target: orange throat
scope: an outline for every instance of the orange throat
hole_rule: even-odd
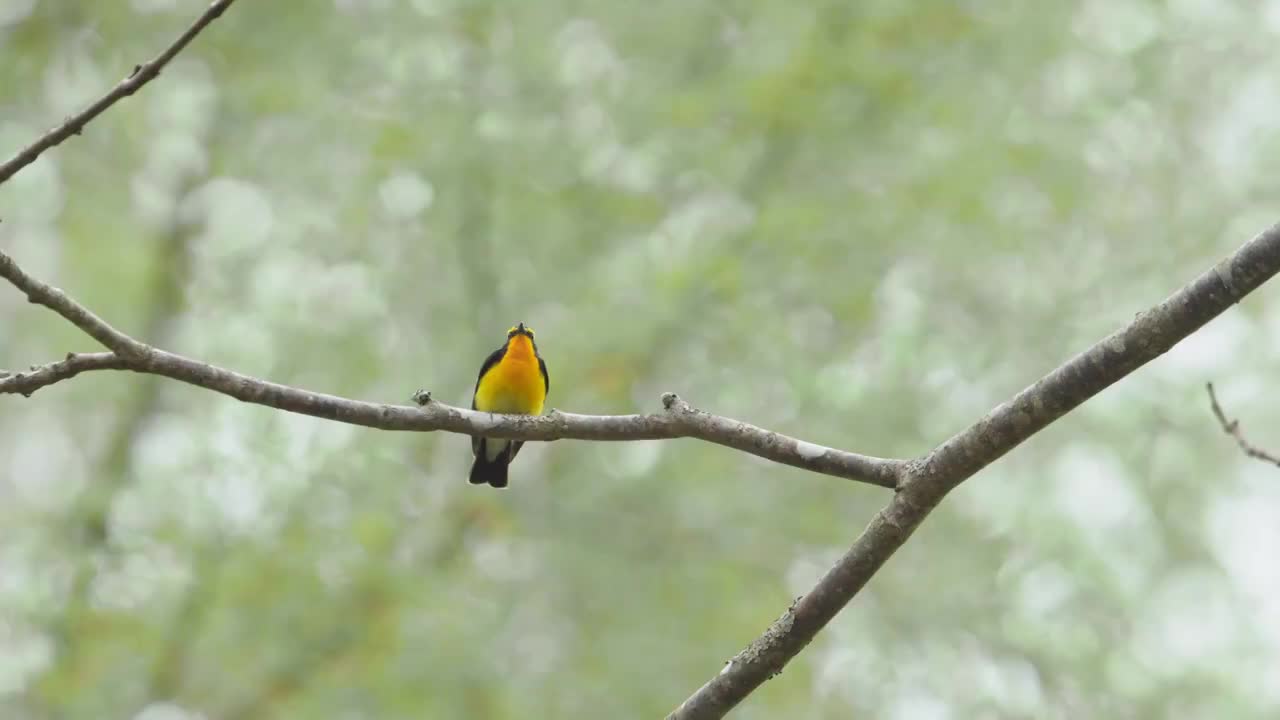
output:
[[[527,336],[521,335],[516,335],[509,341],[504,360],[527,362],[533,362],[536,366],[536,358],[531,340]]]

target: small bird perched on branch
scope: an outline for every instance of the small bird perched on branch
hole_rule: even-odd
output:
[[[549,387],[549,378],[545,363],[539,355],[534,339],[534,331],[522,322],[508,331],[505,343],[486,358],[478,375],[472,402],[472,409],[485,412],[531,415],[541,414]],[[488,484],[496,489],[508,486],[508,466],[522,447],[524,441],[513,441],[480,437],[472,437],[472,445],[475,459],[468,478],[471,484]]]

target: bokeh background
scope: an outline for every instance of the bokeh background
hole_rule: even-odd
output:
[[[337,0],[308,3],[239,2],[153,83],[0,187],[0,247],[125,331],[169,349],[275,381],[371,401],[405,402],[418,387],[465,405],[480,361],[516,320],[532,324],[553,377],[551,406],[590,414],[653,411],[668,389],[705,408],[834,446],[893,457],[921,454],[1277,221],[1280,2],[1089,0],[1080,3],[664,1]],[[530,444],[506,493],[466,485],[467,437],[370,431],[247,405],[163,379],[102,372],[0,403],[0,714],[7,718],[643,718],[667,713],[808,588],[888,498],[883,490],[789,469],[698,441]],[[1275,368],[1280,351],[1280,285],[1272,283],[1151,366],[1090,402],[960,488],[822,636],[736,712],[738,718],[1276,718],[1280,704],[1280,470],[1243,458],[1209,415],[1205,380],[1258,443],[1280,449]],[[7,157],[167,45],[205,6],[193,0],[5,0],[0,3],[0,155]],[[0,367],[19,369],[96,346],[68,324],[0,285]]]

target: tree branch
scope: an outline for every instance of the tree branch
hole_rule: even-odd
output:
[[[1229,420],[1226,416],[1219,403],[1212,383],[1206,383],[1206,388],[1209,395],[1212,411],[1226,433],[1235,439],[1236,443],[1246,456],[1267,462],[1280,468],[1280,457],[1260,448],[1246,440],[1239,426],[1239,420]]]
[[[138,66],[105,95],[79,113],[67,119],[60,125],[51,129],[33,143],[22,150],[9,160],[0,165],[0,184],[4,183],[20,170],[33,162],[45,151],[60,144],[73,135],[80,135],[84,126],[118,101],[137,92],[140,88],[160,74],[162,69],[202,31],[232,5],[235,0],[214,0],[200,17],[165,50],[153,60]]]
[[[38,389],[74,377],[82,372],[97,370],[118,370],[125,369],[124,361],[113,353],[102,352],[100,353],[68,353],[64,360],[31,367],[30,371],[16,373],[0,370],[0,394],[11,393],[21,394],[28,397]]]
[[[761,684],[779,672],[856,594],[908,538],[949,491],[1063,415],[1168,350],[1280,271],[1280,225],[1275,225],[1155,307],[1136,316],[1133,321],[1070,360],[923,457],[908,464],[893,500],[875,516],[852,546],[806,595],[798,600],[760,636],[668,716],[668,720],[720,718]]]
[[[93,313],[65,295],[62,291],[39,281],[27,274],[4,252],[0,251],[0,276],[8,280],[26,295],[29,302],[42,305],[54,311],[122,358],[139,358],[149,352],[150,348],[113,328]]]
[[[163,376],[214,391],[247,402],[326,419],[385,430],[429,432],[438,431],[520,440],[578,439],[616,441],[689,437],[723,445],[783,464],[819,473],[894,488],[904,461],[867,456],[814,444],[742,422],[697,410],[672,393],[663,396],[664,412],[645,415],[583,415],[553,410],[545,416],[500,415],[454,407],[432,400],[429,393],[419,392],[414,398],[422,407],[379,404],[347,399],[265,381],[151,347],[120,332],[61,291],[29,276],[6,254],[0,251],[0,275],[22,290],[31,302],[50,308],[114,352],[68,356],[59,370],[0,378],[0,393],[32,394],[35,390],[87,370],[125,370]]]

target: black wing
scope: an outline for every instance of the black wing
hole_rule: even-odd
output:
[[[478,388],[480,381],[489,370],[494,366],[499,363],[504,356],[506,351],[506,346],[504,345],[491,353],[485,360],[478,374],[475,388],[473,391],[473,398],[472,409],[476,409],[474,400],[475,392]]]
[[[475,402],[475,392],[478,388],[480,381],[489,370],[501,361],[506,351],[506,344],[491,353],[485,360],[478,374],[471,407],[473,410],[477,409]],[[473,436],[472,440],[473,454],[479,455],[482,449],[483,438]]]

